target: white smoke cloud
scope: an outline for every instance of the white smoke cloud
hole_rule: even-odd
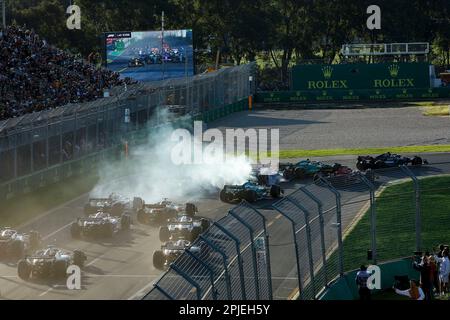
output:
[[[168,125],[155,132],[153,130],[149,135],[149,140],[147,144],[135,147],[130,147],[130,158],[117,164],[111,164],[104,166],[100,172],[100,183],[91,191],[91,196],[99,197],[107,196],[112,192],[131,198],[137,196],[143,198],[147,203],[159,201],[165,198],[176,201],[190,201],[202,198],[212,192],[216,192],[226,184],[241,184],[245,182],[251,173],[251,164],[245,156],[233,157],[227,156],[225,160],[223,154],[208,152],[203,147],[203,164],[185,164],[177,165],[172,161],[171,153],[175,145],[180,143],[170,139],[175,128]],[[190,144],[182,145],[183,152],[191,152],[194,144],[192,139]],[[111,179],[111,172],[118,173],[121,178]],[[157,116],[161,118],[161,113]]]

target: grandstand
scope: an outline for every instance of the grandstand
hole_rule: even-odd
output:
[[[0,34],[0,120],[16,117],[32,112],[45,110],[63,106],[69,103],[76,103],[92,101],[103,97],[103,91],[114,87],[134,83],[130,78],[120,79],[119,74],[105,69],[101,69],[49,44],[32,30],[14,26],[9,26]]]

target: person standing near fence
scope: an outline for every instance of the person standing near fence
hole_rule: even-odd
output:
[[[418,271],[420,272],[420,286],[423,290],[425,295],[425,300],[432,300],[431,285],[430,272],[430,268],[427,255],[426,254],[421,258],[421,263],[417,263],[415,260],[413,263],[413,268]]]
[[[355,280],[358,287],[359,296],[361,301],[366,301],[371,300],[371,294],[370,290],[367,285],[368,280],[370,276],[371,275],[367,272],[367,268],[365,265],[361,265],[360,269],[361,270],[357,272],[356,278]]]
[[[445,295],[448,291],[448,286],[450,271],[450,266],[449,253],[448,249],[442,252],[442,257],[438,259],[440,259],[439,275],[440,287],[440,295]]]

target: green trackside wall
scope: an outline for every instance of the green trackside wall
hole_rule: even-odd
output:
[[[292,68],[292,89],[309,91],[312,90],[335,90],[388,89],[399,89],[430,88],[429,63],[379,63],[373,64],[355,63],[357,64],[318,65],[297,65]]]
[[[443,87],[441,88],[403,89],[368,89],[332,90],[305,90],[291,91],[269,92],[258,92],[255,97],[255,103],[313,103],[355,101],[374,101],[397,100],[426,99],[450,98],[450,87]]]
[[[205,111],[194,119],[196,121],[200,121],[200,120],[206,123],[211,122],[226,116],[232,113],[247,110],[248,108],[248,99],[246,98],[239,101],[221,108],[216,108],[212,110]]]
[[[413,269],[411,259],[405,257],[405,259],[379,264],[381,271],[381,290],[392,288],[395,276],[403,276],[407,275],[411,279],[419,280],[420,276],[419,272]],[[337,279],[335,282],[331,284],[329,289],[324,292],[320,298],[320,300],[355,300],[359,298],[358,291],[355,281],[357,270],[346,273],[344,276]]]

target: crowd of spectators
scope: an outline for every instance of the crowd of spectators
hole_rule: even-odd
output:
[[[15,26],[9,26],[4,30],[0,30],[0,120],[20,116],[27,113],[49,109],[72,103],[86,102],[102,98],[104,90],[114,87],[133,83],[132,79],[120,79],[119,74],[90,64],[78,57],[49,45],[46,40],[42,39],[32,30]]]

